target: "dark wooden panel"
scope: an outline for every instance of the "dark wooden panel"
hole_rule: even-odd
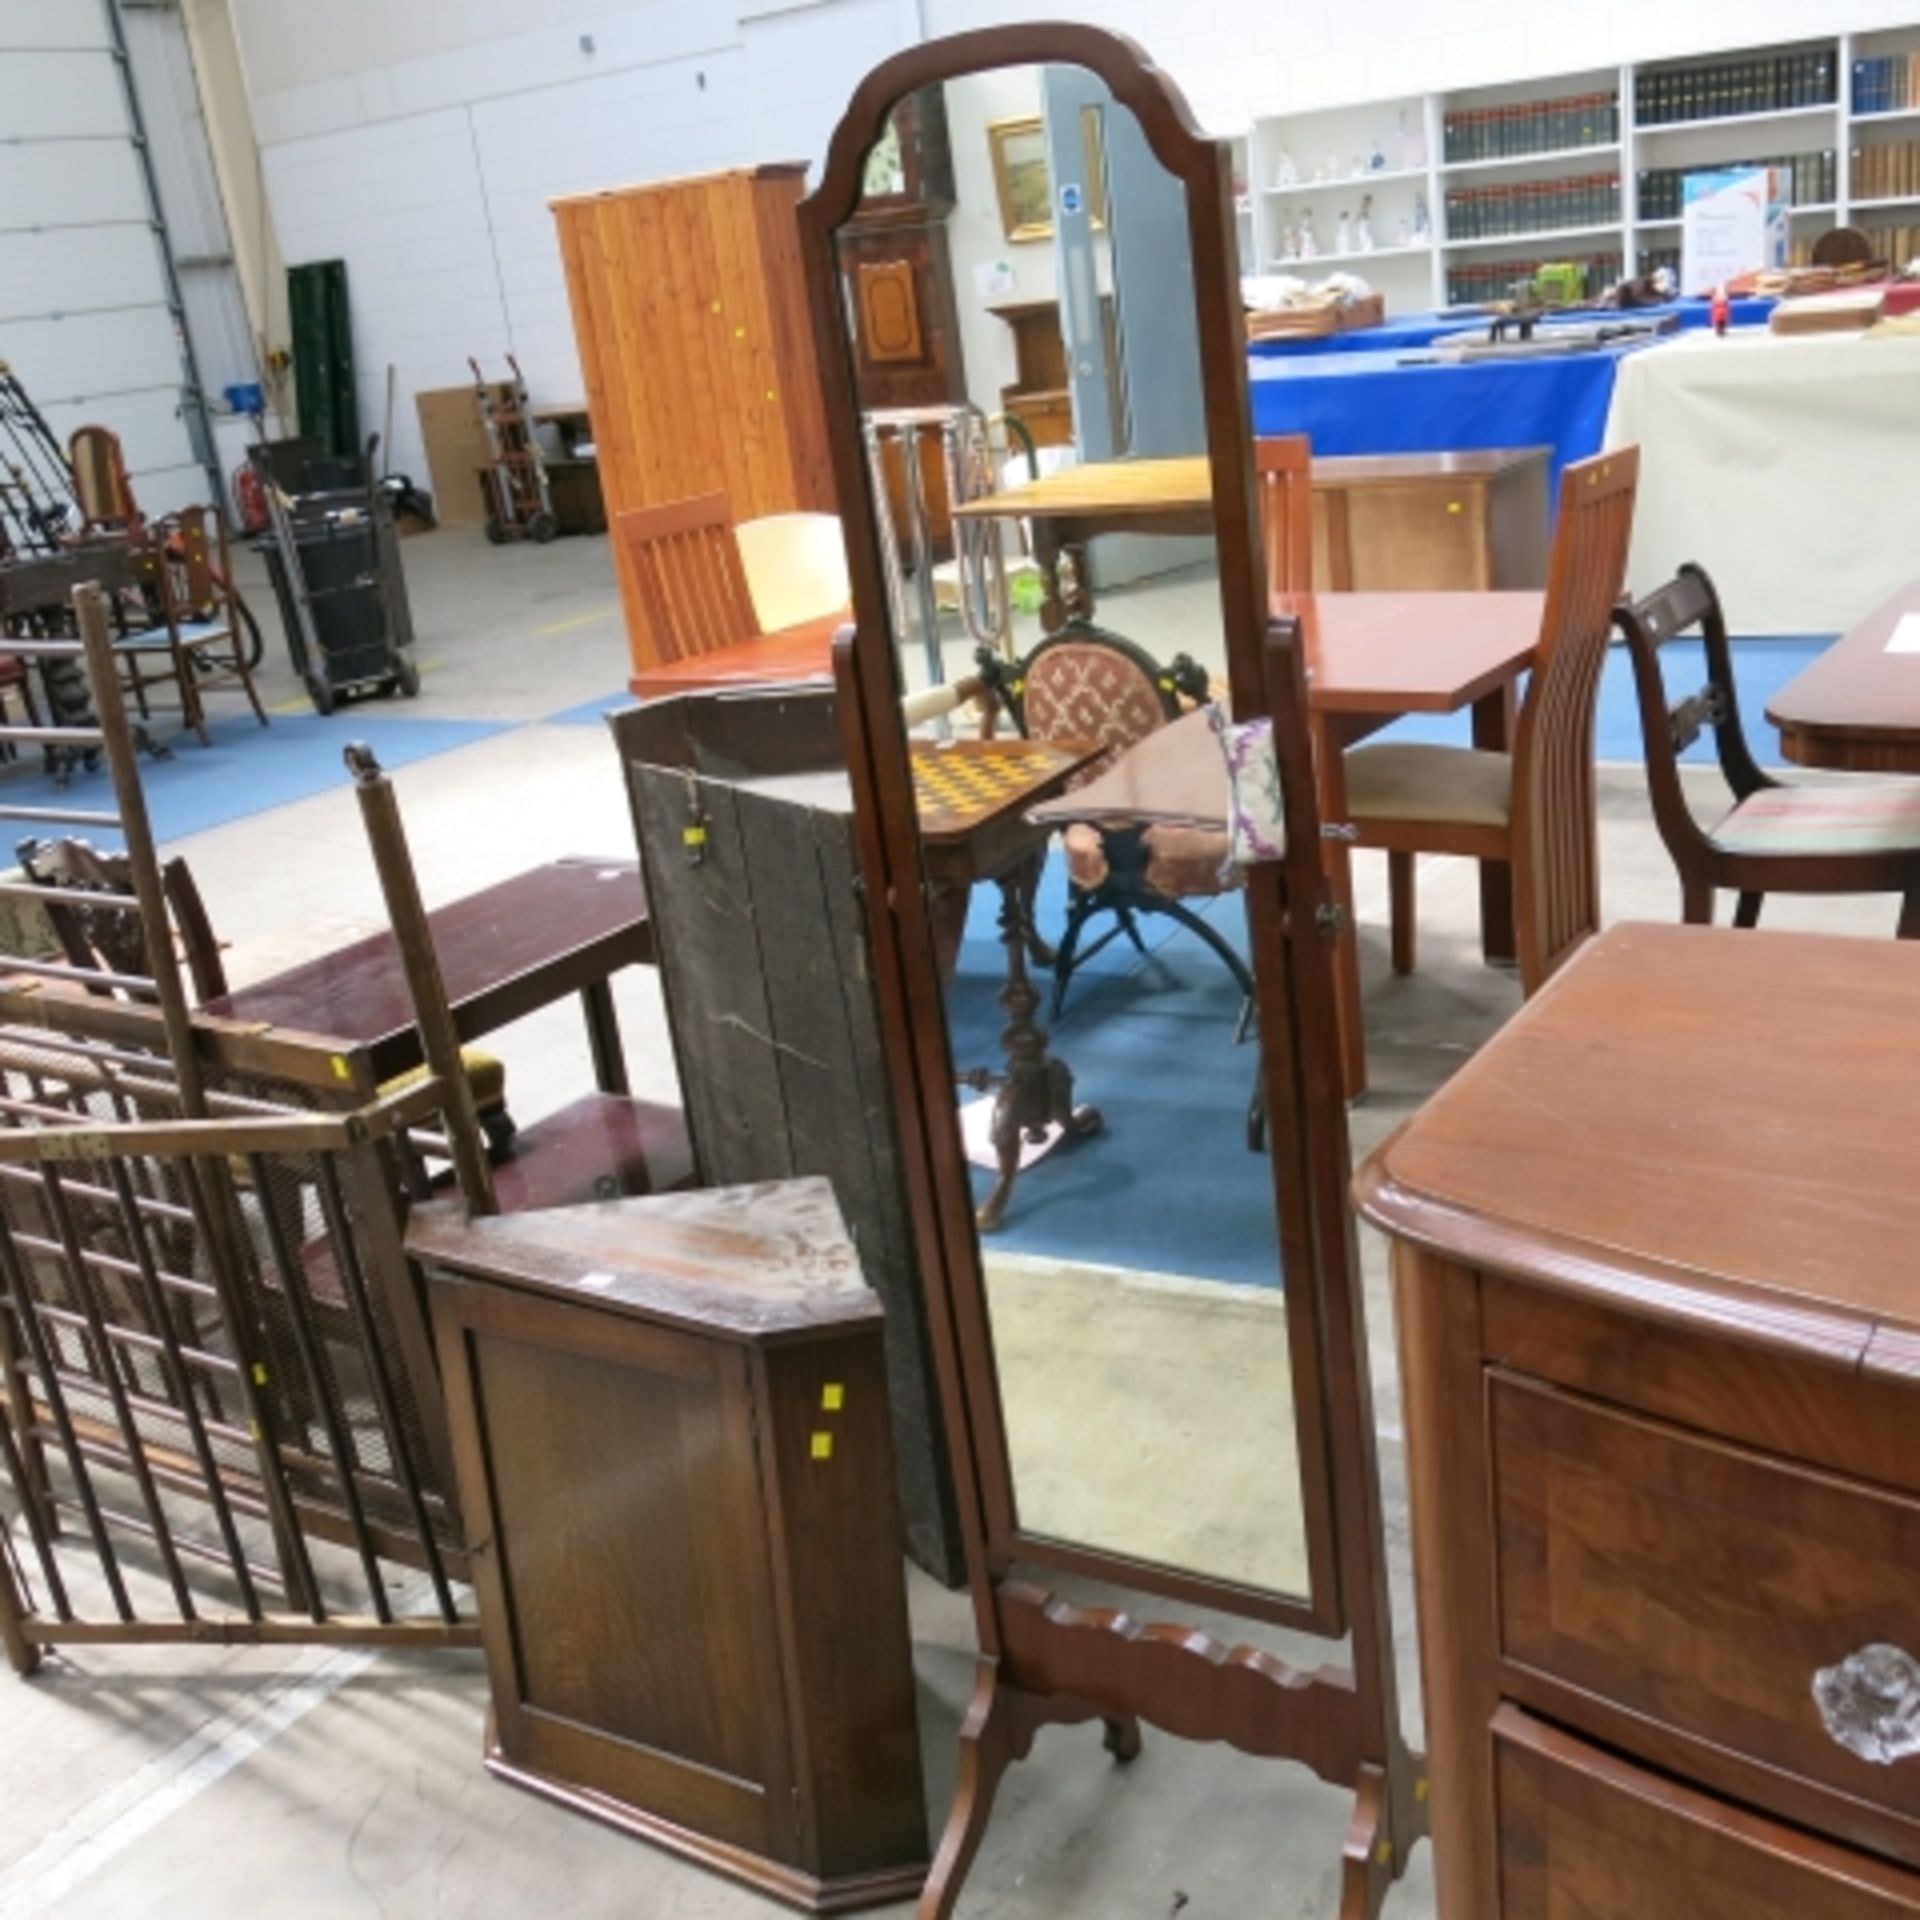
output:
[[[812,1173],[832,1179],[867,1279],[886,1303],[885,1337],[903,1518],[914,1561],[951,1586],[965,1575],[947,1445],[933,1375],[926,1306],[907,1208],[896,1119],[884,1067],[865,912],[856,891],[851,817],[842,810],[811,807],[629,758],[630,793],[646,871],[659,879],[659,954],[664,992],[699,1177],[717,1185]],[[696,820],[708,833],[699,861],[691,860],[682,834]],[[649,750],[693,758],[697,749],[683,743]],[[624,752],[640,751],[639,730],[620,734]]]
[[[1497,1371],[1490,1384],[1501,1650],[1506,1657],[1725,1749],[1909,1817],[1920,1816],[1920,1769],[1871,1765],[1836,1744],[1823,1727],[1811,1688],[1815,1673],[1874,1643],[1920,1647],[1920,1504],[1620,1413]]]
[[[775,1515],[775,1577],[785,1591],[779,1617],[790,1625],[789,1716],[796,1733],[795,1772],[813,1816],[807,1867],[824,1880],[926,1858],[926,1835],[906,1594],[901,1575],[899,1530],[891,1514],[873,1512],[873,1491],[891,1478],[893,1415],[888,1406],[886,1362],[879,1343],[865,1335],[769,1351],[764,1360],[762,1455]]]
[[[728,1451],[719,1367],[742,1364],[717,1346],[685,1339],[687,1368],[672,1373],[492,1336],[478,1336],[472,1352],[488,1452],[503,1583],[512,1616],[525,1710],[574,1721],[735,1778],[757,1781],[764,1771],[763,1738],[754,1730],[753,1687],[766,1683],[750,1623],[769,1606],[764,1544],[756,1539],[753,1464]],[[627,1472],[578,1476],[578,1462],[596,1457],[633,1463]]]
[[[770,1070],[772,1016],[767,999],[767,968],[732,786],[702,781],[691,794],[685,777],[671,769],[632,767],[634,805],[647,871],[659,887],[657,917],[674,931],[661,940],[659,956],[697,1170],[708,1184],[736,1184],[784,1177],[795,1171],[788,1118],[778,1074]],[[782,927],[777,936],[791,952],[805,945],[800,929]],[[704,843],[690,849],[687,831],[704,832]]]
[[[1506,1707],[1493,1723],[1500,1811],[1500,1920],[1896,1920],[1920,1914],[1920,1877],[1855,1856],[1643,1772]]]

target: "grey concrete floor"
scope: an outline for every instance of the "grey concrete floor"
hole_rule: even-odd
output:
[[[0,1679],[0,1918],[331,1920],[336,1916],[648,1916],[650,1920],[751,1920],[780,1908],[490,1780],[478,1763],[485,1688],[477,1657],[402,1658],[350,1652],[95,1647],[64,1654],[30,1684]],[[601,732],[533,722],[622,685],[623,639],[604,540],[492,550],[475,534],[442,531],[405,546],[427,691],[413,712],[514,722],[503,735],[400,770],[396,781],[430,905],[560,852],[631,849],[618,768]],[[1051,1730],[1007,1782],[959,1911],[969,1920],[1316,1920],[1333,1913],[1347,1798],[1295,1769],[1150,1733],[1140,1762],[1116,1770],[1087,1731]],[[1372,1092],[1351,1114],[1356,1157],[1407,1117],[1519,1004],[1515,980],[1479,963],[1472,867],[1437,858],[1420,866],[1420,971],[1401,980],[1386,966],[1384,872],[1362,861],[1358,898]],[[377,888],[345,782],[340,789],[181,841],[224,935],[235,980],[255,978],[380,924]],[[1418,1692],[1398,1404],[1383,1245],[1361,1232],[1405,1719],[1417,1739]],[[930,1820],[943,1819],[972,1662],[966,1604],[916,1577],[912,1585]],[[1678,896],[1634,767],[1602,772],[1602,828],[1606,918],[1672,919]],[[587,1084],[588,1052],[572,1009],[558,1008],[500,1036],[521,1110],[534,1114]],[[653,979],[633,974],[618,992],[638,1089],[668,1095],[674,1080]],[[1885,937],[1890,902],[1783,904],[1777,923]],[[1434,1910],[1425,1848],[1388,1904],[1392,1920],[1421,1920]],[[1176,593],[1130,626],[1158,645],[1186,626]],[[268,699],[300,703],[270,616]],[[1223,1622],[1221,1633],[1319,1659],[1326,1651]]]

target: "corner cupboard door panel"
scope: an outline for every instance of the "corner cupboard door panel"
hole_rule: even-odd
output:
[[[1506,1706],[1493,1721],[1499,1818],[1500,1920],[1909,1920],[1920,1915],[1920,1877],[1847,1852],[1647,1773]]]
[[[502,1750],[515,1765],[656,1810],[679,1823],[764,1852],[785,1850],[789,1783],[762,1506],[750,1439],[753,1423],[745,1359],[735,1347],[608,1319],[586,1349],[563,1310],[517,1304],[512,1327],[469,1326],[466,1337],[484,1440],[498,1596],[513,1630],[512,1684],[495,1688]],[[593,1458],[622,1463],[622,1471],[581,1479],[566,1464]],[[500,1310],[484,1299],[473,1306],[473,1319],[497,1319]]]

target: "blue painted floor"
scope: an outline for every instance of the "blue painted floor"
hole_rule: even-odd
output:
[[[203,748],[193,734],[177,732],[175,715],[162,716],[157,731],[170,751],[168,759],[140,758],[142,780],[156,840],[164,843],[346,785],[343,751],[350,742],[366,740],[389,771],[506,731],[504,724],[484,721],[411,719],[371,706],[326,718],[313,714],[276,715],[264,730],[249,714],[223,714],[211,722],[212,744]],[[90,772],[77,768],[64,790],[55,786],[35,752],[0,768],[0,804],[66,806],[116,812],[105,764]],[[103,848],[119,845],[115,835],[91,832],[88,837]]]
[[[1142,920],[1147,955],[1117,940],[1077,973],[1061,1021],[1047,1021],[1060,1053],[1077,1075],[1079,1098],[1098,1104],[1109,1123],[1106,1132],[1062,1147],[1021,1175],[997,1249],[1268,1286],[1277,1284],[1271,1166],[1245,1144],[1246,1110],[1255,1071],[1254,1046],[1234,1044],[1242,1000],[1224,966],[1195,936],[1162,917]],[[948,1001],[952,1047],[958,1068],[1000,1063],[1005,958],[996,934],[997,891],[978,888]],[[1057,937],[1065,912],[1064,861],[1050,859],[1038,904],[1039,924],[1049,939]],[[1230,895],[1208,904],[1210,921],[1244,954],[1245,925],[1241,900]],[[993,1176],[976,1169],[976,1196],[984,1200]]]

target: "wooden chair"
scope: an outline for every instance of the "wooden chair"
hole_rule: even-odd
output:
[[[1218,956],[1249,1000],[1253,985],[1245,961],[1208,921],[1183,904],[1187,898],[1216,896],[1241,884],[1239,870],[1229,867],[1227,831],[1160,824],[1112,829],[1084,822],[1067,827],[1063,836],[1069,871],[1069,904],[1065,929],[1053,957],[1053,1018],[1059,1018],[1074,972],[1122,933],[1144,953],[1137,917],[1162,914],[1191,931]],[[1023,663],[1011,668],[984,646],[975,657],[1022,736],[1040,740],[1099,740],[1109,751],[1084,771],[1077,785],[1094,778],[1124,751],[1207,696],[1207,674],[1185,654],[1163,669],[1136,643],[1096,628],[1077,624],[1038,643]],[[1114,914],[1115,924],[1083,948],[1086,927],[1102,913]]]
[[[1672,581],[1635,605],[1619,607],[1614,615],[1632,659],[1654,815],[1681,882],[1684,920],[1710,925],[1718,889],[1736,892],[1735,926],[1753,927],[1768,892],[1815,894],[1897,893],[1902,896],[1898,936],[1920,939],[1920,780],[1782,784],[1761,770],[1752,757],[1741,725],[1724,616],[1707,573],[1691,563]],[[1687,800],[1678,759],[1705,729],[1711,729],[1720,770],[1734,797],[1734,806],[1713,827],[1702,827]],[[1664,644],[1698,628],[1705,655],[1706,684],[1670,707],[1659,652]]]
[[[1313,589],[1311,443],[1307,435],[1256,437],[1255,460],[1262,519],[1264,559],[1268,594],[1309,592]],[[1329,583],[1344,588],[1345,580]]]
[[[129,534],[135,577],[144,605],[144,617],[116,634],[115,650],[124,683],[143,719],[150,718],[149,690],[170,684],[177,686],[183,721],[208,745],[204,695],[237,685],[263,727],[270,723],[252,678],[234,599],[226,520],[218,508],[191,507]]]
[[[69,437],[67,456],[83,518],[82,533],[113,532],[139,532],[144,524],[132,491],[119,436],[107,427],[95,424],[77,427]]]
[[[1389,853],[1393,962],[1396,972],[1412,971],[1415,949],[1415,856],[1424,851],[1506,862],[1512,867],[1518,962],[1523,991],[1531,995],[1600,924],[1593,732],[1595,711],[1614,607],[1624,584],[1639,461],[1638,448],[1627,448],[1569,465],[1564,471],[1541,632],[1511,754],[1447,746],[1389,743],[1349,750],[1344,766],[1355,844]]]
[[[657,507],[634,509],[616,515],[617,534],[642,608],[656,664],[705,655],[755,638],[761,631],[739,551],[726,494],[712,493]]]
[[[851,598],[842,527],[838,514],[794,511],[739,523],[734,529],[735,542],[759,631],[775,632],[848,610]]]

